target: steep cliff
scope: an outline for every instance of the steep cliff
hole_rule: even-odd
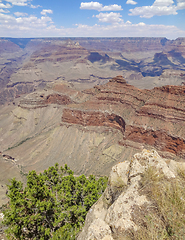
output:
[[[68,105],[70,107],[63,110],[62,121],[66,123],[82,125],[83,126],[103,126],[112,127],[121,130],[123,137],[123,141],[119,143],[124,145],[124,141],[128,140],[152,146],[161,151],[175,154],[184,158],[185,156],[185,117],[184,113],[185,109],[185,86],[166,86],[159,88],[155,88],[151,90],[141,90],[127,84],[125,80],[120,76],[112,79],[106,84],[101,86],[95,86],[93,90],[83,91],[90,95],[89,100],[79,104]]]

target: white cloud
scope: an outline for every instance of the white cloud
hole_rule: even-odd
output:
[[[27,6],[29,2],[29,0],[5,0],[8,2],[12,4],[12,5],[23,6]]]
[[[42,15],[47,15],[47,13],[52,14],[54,12],[50,9],[43,9],[41,12]]]
[[[122,22],[118,24],[112,24],[107,26],[101,25],[87,26],[89,25],[78,25],[76,29],[64,29],[62,30],[63,34],[66,34],[63,36],[74,36],[95,37],[113,37],[111,36],[118,37],[166,37],[170,39],[174,39],[180,36],[185,36],[185,31],[183,31],[179,29],[175,26],[157,25],[148,25],[144,23],[141,22],[137,24],[133,24],[129,21],[125,23],[123,22]]]
[[[154,4],[152,5],[155,6],[169,6],[173,4],[175,2],[172,0],[155,0]]]
[[[11,5],[7,3],[8,4],[4,4],[0,2],[0,8],[11,8],[12,6]]]
[[[30,16],[28,17],[20,17],[15,19],[16,23],[21,27],[28,28],[37,28],[39,29],[41,27],[47,27],[48,22],[51,22],[52,24],[52,19],[49,17],[42,16],[41,18],[38,18],[34,16]]]
[[[1,9],[0,8],[0,12],[3,13],[8,13],[10,12],[6,9],[7,10]]]
[[[126,24],[133,24],[129,21],[127,21]]]
[[[81,2],[81,4],[80,9],[85,10],[90,10],[105,11],[118,11],[122,10],[122,9],[121,5],[113,4],[114,5],[102,6],[104,5],[98,2],[94,2],[92,1],[90,2]]]
[[[158,16],[167,15],[176,15],[177,13],[176,9],[177,10],[175,5],[173,5],[174,1],[172,0],[155,0],[154,4],[151,6],[147,6],[137,7],[133,9],[130,9],[130,14],[128,15],[133,16],[140,15],[140,17],[149,18],[150,18],[156,15]]]
[[[7,23],[5,24],[10,23],[11,25],[11,22],[15,20],[15,18],[9,15],[4,14],[0,13],[0,23],[2,24]]]
[[[177,0],[177,10],[181,10],[185,9],[185,0]]]
[[[137,24],[133,24],[128,20],[125,24],[123,21],[111,22],[112,24],[104,25],[96,24],[93,26],[79,24],[72,28],[63,28],[65,27],[57,28],[53,23],[51,18],[47,16],[42,16],[40,19],[34,16],[22,17],[17,18],[6,14],[0,13],[0,37],[8,36],[13,37],[59,37],[63,36],[68,37],[121,37],[166,37],[172,39],[179,37],[185,37],[185,31],[183,31],[174,26],[158,25],[148,25],[142,22]],[[111,19],[109,15],[105,16],[101,18],[107,22]],[[115,19],[119,20],[119,16]]]
[[[26,15],[26,13],[16,12],[12,15],[4,14],[12,6],[9,3],[16,4],[26,4],[30,7],[35,7],[29,3],[32,1],[22,0],[7,0],[7,4],[0,0],[0,5],[2,4],[7,7],[0,8],[0,37],[6,36],[15,37],[58,37],[62,36],[71,37],[113,37],[111,36],[120,37],[166,37],[172,39],[179,37],[185,37],[185,31],[183,31],[174,26],[158,25],[149,25],[142,22],[137,24],[133,24],[129,21],[124,22],[120,13],[112,12],[117,11],[122,7],[116,4],[104,6],[98,2],[92,2],[81,4],[81,9],[91,9],[99,11],[108,11],[106,12],[102,12],[94,16],[98,19],[100,23],[93,26],[79,24],[74,27],[68,28],[61,27],[57,28],[54,24],[51,18],[46,15],[54,12],[50,9],[44,9],[41,11],[42,17],[30,16]],[[177,0],[177,5],[174,5],[173,0],[156,0],[152,6],[147,6],[135,8],[130,11],[130,15],[139,15],[143,17],[150,17],[156,15],[177,14],[177,7],[182,10],[185,3],[185,0]],[[105,24],[99,24],[101,23],[107,23]]]
[[[180,10],[185,9],[185,0],[177,0],[177,5],[174,5],[174,1],[172,0],[155,0],[155,2],[150,6],[146,6],[138,7],[129,10],[130,12],[129,16],[134,16],[139,15],[140,17],[149,18],[150,18],[156,15],[156,16],[169,15],[174,15],[178,14],[176,10]]]
[[[128,14],[132,16],[140,15],[140,17],[149,18],[150,18],[156,15],[160,16],[165,15],[175,15],[177,14],[176,10],[177,9],[172,6],[168,7],[163,6],[165,7],[149,6],[145,6],[141,7],[138,7],[134,9],[132,9],[128,10],[132,13]]]
[[[137,4],[137,2],[132,0],[127,0],[126,4],[130,4],[135,5]]]
[[[123,10],[121,6],[122,5],[112,4],[114,5],[110,5],[102,7],[103,8],[99,11],[118,11]]]
[[[101,13],[95,16],[99,19],[100,22],[109,23],[114,23],[123,22],[122,18],[121,20],[122,15],[119,13],[109,12],[111,13]]]
[[[27,13],[19,12],[15,12],[14,15],[18,17],[25,16],[29,15]]]
[[[0,27],[1,25],[0,32],[0,36],[24,37],[35,36],[41,36],[48,27],[53,24],[51,17],[43,16],[40,18],[38,18],[34,16],[23,17],[19,17],[17,18],[13,16],[0,13]]]
[[[31,3],[30,7],[34,9],[41,7],[40,5],[32,5]]]
[[[101,11],[101,10],[103,6],[103,5],[98,2],[82,2],[80,8],[81,9],[94,10]]]
[[[137,26],[145,26],[146,24],[142,22],[141,22],[137,24],[139,25]]]

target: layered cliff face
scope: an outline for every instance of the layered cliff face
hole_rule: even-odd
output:
[[[101,39],[93,38],[86,39],[80,38],[82,39],[77,38],[78,42],[84,47],[91,50],[96,49],[106,51],[110,51],[114,50],[121,52],[127,52],[150,51],[154,51],[158,52],[162,50],[167,42],[170,41],[165,38],[139,38],[131,37],[129,38],[99,38]]]
[[[74,124],[78,124],[84,126],[105,126],[114,128],[120,130],[123,134],[125,131],[125,123],[123,119],[119,116],[114,114],[109,114],[105,112],[87,111],[75,110],[65,109],[63,110],[62,121],[65,122]]]
[[[45,62],[64,62],[72,60],[75,60],[82,57],[82,58],[88,54],[88,51],[77,43],[75,44],[73,41],[67,40],[62,42],[60,41],[46,41],[42,42],[40,49],[36,50],[31,56],[31,62],[34,62],[35,64]]]
[[[63,122],[85,126],[106,126],[119,129],[123,135],[123,140],[119,143],[123,145],[126,140],[127,140],[154,147],[161,151],[175,154],[184,158],[185,156],[185,124],[185,117],[184,113],[185,107],[185,86],[166,86],[159,88],[155,88],[152,90],[140,90],[130,85],[126,84],[125,80],[120,76],[116,77],[111,80],[106,84],[101,86],[97,86],[93,89],[85,92],[91,95],[90,99],[82,104],[70,105],[70,108],[65,108],[63,112],[62,119]]]
[[[181,206],[185,203],[181,199],[184,194],[184,178],[179,176],[179,171],[183,174],[185,170],[185,163],[178,163],[172,160],[161,158],[156,151],[149,151],[144,149],[141,153],[137,153],[131,159],[127,159],[114,166],[111,171],[109,177],[108,185],[105,191],[101,197],[91,208],[86,216],[85,225],[77,239],[80,240],[120,240],[155,239],[175,236],[180,238],[184,236],[183,210],[175,209],[177,205]],[[178,194],[177,192],[177,188],[173,188],[178,186]],[[171,232],[168,230],[170,225]],[[176,196],[172,196],[174,192]]]

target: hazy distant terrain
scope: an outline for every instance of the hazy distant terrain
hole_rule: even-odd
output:
[[[24,39],[0,38],[0,82],[1,90],[0,103],[3,104],[7,101],[12,100],[22,94],[32,92],[38,89],[43,89],[47,84],[66,81],[78,89],[85,89],[98,84],[102,84],[106,82],[111,78],[117,75],[121,75],[131,84],[140,88],[145,88],[150,89],[156,86],[160,86],[168,84],[180,85],[185,79],[184,70],[185,72],[185,39],[181,38],[171,41],[164,38],[74,38],[70,39],[62,38]]]

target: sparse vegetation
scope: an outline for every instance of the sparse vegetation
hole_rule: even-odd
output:
[[[79,231],[83,225],[85,218],[87,212],[90,208],[97,200],[106,188],[107,179],[106,177],[102,177],[96,180],[95,176],[91,175],[87,178],[83,175],[76,177],[73,175],[73,171],[66,165],[60,168],[56,163],[55,166],[50,168],[42,173],[38,174],[34,171],[29,172],[27,179],[27,184],[25,188],[23,188],[23,183],[14,179],[11,180],[11,183],[8,187],[8,196],[10,200],[8,208],[4,212],[4,224],[9,227],[6,231],[8,239],[18,239],[22,240],[31,239],[39,240],[56,239],[75,239],[75,236]]]
[[[33,138],[31,137],[27,137],[29,138],[24,139],[11,147],[10,147],[6,150],[10,150],[17,147],[21,145],[27,141]]]
[[[17,166],[20,168],[20,173],[22,177],[27,177],[28,174],[24,172],[23,167],[22,165],[18,166],[20,165]]]
[[[157,240],[185,240],[185,174],[180,171],[176,179],[169,179],[165,178],[163,174],[158,172],[151,168],[149,168],[142,177],[141,182],[140,191],[142,194],[146,194],[147,198],[151,201],[151,206],[143,211],[142,215],[138,216],[139,220],[139,230],[131,233],[131,239],[134,240],[150,240],[148,239]]]

